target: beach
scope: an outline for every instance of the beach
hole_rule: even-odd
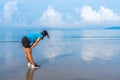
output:
[[[21,43],[21,39],[28,31],[24,32],[18,36],[20,34],[14,34],[8,31],[9,32],[7,32],[3,34],[11,33],[7,36],[3,38],[1,35],[0,42],[0,80],[119,80],[120,78],[119,76],[120,72],[120,47],[119,31],[91,31],[94,33],[89,33],[90,31],[49,31],[51,36],[50,37],[50,41],[46,38],[37,45],[32,51],[33,57],[36,63],[40,65],[40,69],[29,69],[27,66],[27,61],[25,57],[24,51]],[[16,35],[17,36],[19,37],[17,39]],[[110,32],[114,32],[114,34],[112,33]]]

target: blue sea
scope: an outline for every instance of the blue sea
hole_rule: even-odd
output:
[[[54,29],[48,29],[50,39],[45,38],[45,39],[40,41],[38,45],[34,48],[32,52],[35,62],[41,65],[41,69],[37,70],[31,80],[120,80],[120,75],[119,77],[120,71],[120,30],[95,29],[91,29],[71,30],[66,30],[62,29],[58,30]],[[24,35],[28,33],[40,32],[43,30],[0,30],[0,76],[0,80],[27,80],[29,71],[27,68],[27,62],[25,58],[24,51],[22,47],[21,40]]]

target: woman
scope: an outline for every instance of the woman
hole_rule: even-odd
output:
[[[24,48],[26,58],[28,62],[28,67],[33,68],[38,68],[38,67],[34,62],[32,55],[32,50],[38,43],[42,38],[43,41],[43,38],[47,36],[49,39],[49,35],[47,31],[45,30],[40,33],[32,33],[25,35],[22,39],[22,44]]]

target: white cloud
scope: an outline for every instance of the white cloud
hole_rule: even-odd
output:
[[[73,18],[69,12],[65,14],[64,17],[65,21],[64,19],[65,26],[72,27],[70,26],[74,26],[73,23]]]
[[[78,17],[76,13],[74,13],[74,11],[63,13],[62,13],[57,10],[52,6],[48,6],[48,7],[42,14],[42,16],[37,15],[39,16],[37,20],[36,20],[31,23],[35,26],[39,26],[52,27],[59,27],[72,26],[76,27],[74,26],[79,26],[93,24],[93,25],[96,24],[104,24],[102,25],[109,24],[120,24],[119,21],[120,23],[120,14],[115,13],[112,9],[108,9],[108,8],[102,6],[97,10],[93,10],[91,6],[84,6],[80,9],[77,9],[77,10],[79,14],[79,15]],[[20,17],[24,14],[25,16],[26,14],[29,15],[28,13],[21,11],[23,13],[21,14],[19,10],[19,9],[18,5],[20,1],[21,0],[10,0],[8,1],[7,1],[3,7],[3,12],[1,11],[2,13],[0,14],[2,14],[0,18],[0,24],[7,24],[23,26],[27,26],[27,20],[29,23],[29,20],[28,19],[34,20],[32,19],[34,18],[30,19],[32,18],[26,18],[26,16],[22,17]],[[20,11],[21,10],[23,9],[20,9]],[[25,21],[24,19],[25,17]]]
[[[66,19],[70,21],[72,20],[72,15],[71,17],[70,13],[67,13],[66,15]]]
[[[9,1],[5,4],[3,8],[4,14],[3,18],[5,23],[7,23],[7,24],[11,22],[12,15],[16,12],[17,12],[18,8],[17,7],[18,1],[16,0],[11,0]]]
[[[40,25],[39,24],[43,26],[47,26],[54,27],[63,26],[64,24],[63,19],[62,21],[63,14],[55,10],[52,6],[48,6],[48,9],[45,11],[43,13],[39,20],[38,20],[34,23],[36,24]]]
[[[65,13],[61,13],[56,10],[51,6],[48,6],[48,9],[44,11],[42,15],[39,19],[40,20],[37,20],[35,24],[39,24],[39,25],[51,27],[51,26],[54,27],[63,26],[61,27],[68,26],[79,26],[90,25],[90,24],[94,25],[98,24],[98,25],[102,24],[100,25],[106,25],[119,24],[120,20],[120,15],[116,13],[111,9],[109,9],[105,7],[101,6],[98,10],[93,10],[91,6],[83,6],[81,9],[77,9],[77,13],[78,11],[80,15],[79,20],[75,20],[76,18],[69,13],[71,12]]]
[[[102,6],[100,7],[98,11],[93,10],[92,7],[88,6],[84,6],[79,10],[80,16],[81,17],[83,22],[86,22],[94,24],[95,22],[95,24],[98,23],[107,23],[105,22],[110,23],[116,23],[120,22],[120,15],[116,13],[111,9],[106,8]]]

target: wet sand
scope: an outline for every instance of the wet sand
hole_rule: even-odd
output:
[[[120,57],[119,40],[100,40],[101,41],[99,44],[99,40],[82,40],[84,41],[79,42],[75,41],[59,42],[52,42],[49,44],[44,44],[44,42],[40,43],[34,50],[33,48],[33,54],[35,62],[41,66],[40,68],[36,70],[34,69],[29,69],[27,68],[27,64],[23,50],[20,42],[1,42],[0,45],[0,80],[120,80],[119,73],[120,75]],[[50,46],[51,46],[53,50],[49,50],[51,49]],[[53,52],[54,50],[54,54]]]

